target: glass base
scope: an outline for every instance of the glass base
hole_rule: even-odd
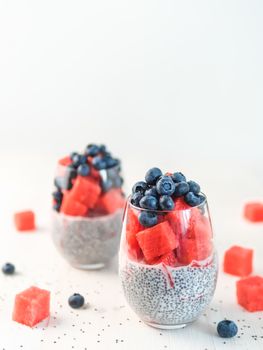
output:
[[[167,330],[171,330],[180,329],[185,327],[189,324],[188,323],[173,325],[163,325],[155,323],[148,322],[144,322],[148,325],[155,328],[160,329]]]
[[[101,269],[105,267],[105,264],[103,263],[97,263],[95,264],[71,264],[74,268],[84,270],[96,270]]]

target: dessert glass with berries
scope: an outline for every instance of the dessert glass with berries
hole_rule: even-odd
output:
[[[167,173],[163,175],[160,169],[152,168],[146,173],[145,181],[139,181],[133,186],[132,193],[128,200],[123,225],[119,257],[119,272],[124,293],[128,303],[138,316],[147,324],[157,328],[168,329],[181,328],[196,320],[210,303],[216,286],[218,267],[217,257],[213,242],[213,235],[208,206],[206,196],[200,192],[200,187],[195,181],[187,181],[182,173]]]
[[[62,255],[72,266],[82,269],[95,269],[102,268],[118,251],[120,238],[122,217],[125,200],[122,188],[123,180],[121,176],[121,170],[120,161],[112,156],[104,145],[89,144],[82,154],[74,152],[70,155],[58,161],[56,176],[54,182],[56,189],[53,195],[52,234],[54,243]]]

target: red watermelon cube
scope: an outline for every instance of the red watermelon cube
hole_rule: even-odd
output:
[[[254,250],[245,248],[238,246],[232,246],[232,247],[228,249],[225,253],[224,258],[224,272],[237,276],[245,277],[252,273],[252,269],[253,251]]]
[[[161,264],[161,263],[168,266],[175,267],[177,263],[177,260],[174,251],[172,251],[170,252],[165,254],[160,257],[157,258],[150,262],[148,262],[152,265]]]
[[[138,217],[139,211],[135,209],[131,208],[128,208],[127,215],[127,229],[135,234],[139,232],[140,231],[144,230],[144,226],[141,225],[138,219]]]
[[[99,184],[94,180],[91,178],[87,177],[77,176],[76,180],[75,181],[71,190],[71,198],[78,202],[83,204],[84,205],[88,208],[93,208],[95,205],[98,199],[101,192],[101,188]]]
[[[187,212],[190,214],[181,218],[181,234],[179,238],[179,246],[177,250],[177,254],[178,260],[181,264],[189,264],[193,261],[202,261],[208,258],[211,254],[213,249],[212,240],[212,229],[209,220],[204,216],[201,213],[198,208],[194,208],[190,211]]]
[[[199,241],[209,241],[211,240],[213,235],[212,232],[212,228],[209,219],[201,214],[199,210],[197,208],[197,213],[196,210],[192,211],[189,223],[189,226],[187,230],[187,238],[190,238],[195,239]]]
[[[238,304],[242,306],[247,310],[251,312],[259,311],[263,311],[263,278],[260,276],[250,276],[252,277],[245,278],[238,281],[237,280],[236,287]]]
[[[71,158],[67,156],[68,157],[65,157],[61,159],[58,161],[59,165],[66,166],[70,165],[72,162]]]
[[[77,201],[73,198],[72,199],[71,193],[72,192],[68,191],[64,193],[60,210],[63,213],[67,215],[74,216],[84,216],[86,215],[88,211],[87,207],[83,204]]]
[[[96,204],[95,209],[97,209],[101,211],[103,211],[109,214],[115,213],[118,209],[124,208],[125,204],[125,199],[120,190],[118,189],[111,189],[100,197],[99,198]]]
[[[202,261],[208,258],[211,254],[213,249],[211,241],[205,241],[193,239],[183,238],[184,239],[180,240],[179,246],[177,250],[177,257],[179,262],[184,265],[190,264],[193,261]]]
[[[244,217],[248,220],[252,222],[263,222],[263,203],[257,202],[249,202],[251,203],[247,203],[244,208]]]
[[[143,252],[144,256],[147,261],[150,261],[157,257],[165,254],[175,249],[178,245],[178,241],[171,227],[167,221],[161,223],[149,228],[139,232],[136,235],[139,245]]]
[[[50,292],[46,290],[35,287],[31,287],[16,295],[12,319],[17,322],[28,326],[32,327],[48,317],[49,317],[50,313]]]
[[[136,234],[132,231],[127,230],[126,233],[126,237],[128,254],[132,260],[138,261],[141,260],[143,256],[142,251],[138,243],[136,236]]]
[[[27,210],[29,211],[24,211],[15,213],[14,216],[14,220],[16,228],[19,231],[24,231],[35,230],[35,216],[33,211]]]

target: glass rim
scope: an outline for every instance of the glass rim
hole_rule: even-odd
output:
[[[136,206],[132,204],[130,200],[132,195],[129,195],[127,199],[127,203],[133,208],[137,210],[149,212],[153,212],[161,214],[166,213],[170,213],[174,211],[178,212],[189,211],[196,208],[200,208],[207,204],[207,196],[202,192],[199,193],[203,196],[204,196],[204,200],[199,204],[195,206],[185,209],[178,209],[174,208],[173,210],[157,210],[147,209],[139,207]]]

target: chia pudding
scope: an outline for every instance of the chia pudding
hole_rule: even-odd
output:
[[[80,268],[96,268],[103,267],[111,258],[115,256],[118,250],[120,238],[121,224],[123,212],[121,208],[113,214],[99,217],[87,218],[80,218],[82,217],[73,218],[64,214],[53,213],[52,234],[53,241],[60,252],[69,263],[75,267]]]
[[[69,263],[75,267],[85,269],[94,269],[103,267],[117,252],[119,245],[123,209],[125,204],[124,194],[122,190],[123,180],[121,176],[121,172],[120,161],[112,156],[105,145],[89,144],[82,153],[78,153],[74,152],[58,161],[56,176],[54,182],[56,189],[53,193],[52,235],[54,243],[62,255]]]
[[[175,326],[182,326],[195,321],[210,303],[214,293],[217,277],[217,261],[215,256],[212,256],[209,265],[207,263],[200,267],[194,266],[170,267],[162,264],[153,266],[137,263],[128,259],[124,265],[120,268],[120,276],[125,296],[129,305],[143,321],[153,326],[163,328],[169,328]]]
[[[119,256],[119,272],[125,297],[129,305],[142,320],[153,327],[167,329],[180,328],[196,320],[209,304],[213,296],[216,286],[218,267],[217,257],[213,242],[213,234],[207,201],[205,195],[200,191],[200,187],[195,181],[187,181],[185,176],[180,172],[163,174],[159,168],[153,168],[148,170],[145,176],[145,181],[139,181],[134,185],[126,207]]]

